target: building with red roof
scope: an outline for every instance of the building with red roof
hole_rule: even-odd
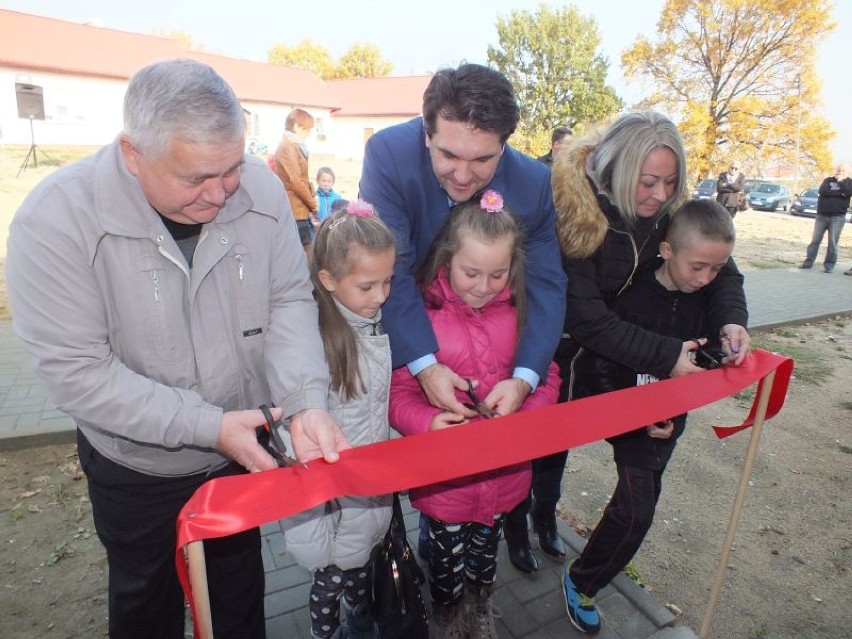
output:
[[[324,81],[307,70],[246,60],[183,48],[171,38],[139,34],[0,9],[0,108],[0,144],[99,145],[110,142],[122,129],[122,103],[128,80],[135,71],[155,61],[181,57],[194,59],[214,67],[231,85],[250,115],[248,137],[258,145],[274,149],[282,134],[287,113],[297,106],[313,114],[317,125],[309,145],[314,152],[358,159],[363,155],[363,142],[376,131],[418,115],[429,76]],[[41,101],[44,111],[29,119],[33,105]]]

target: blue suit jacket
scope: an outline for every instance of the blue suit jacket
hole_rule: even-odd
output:
[[[437,350],[437,344],[415,281],[415,274],[424,261],[449,212],[449,198],[434,175],[428,150],[425,145],[425,131],[421,117],[386,129],[372,136],[367,142],[360,184],[360,197],[374,205],[380,216],[396,234],[398,254],[390,295],[383,308],[383,325],[390,338],[394,367],[406,364]],[[566,282],[555,232],[555,217],[549,169],[537,161],[511,148],[507,145],[489,187],[502,193],[506,205],[519,217],[525,237],[524,246],[526,259],[527,321],[522,331],[515,365],[533,370],[544,380],[561,335],[565,316]]]

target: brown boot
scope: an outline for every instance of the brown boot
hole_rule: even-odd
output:
[[[443,606],[433,605],[432,618],[434,628],[433,639],[467,639],[468,635],[465,617],[465,606],[461,602],[451,606]]]
[[[498,639],[498,635],[494,618],[502,618],[502,613],[492,602],[492,587],[478,586],[466,580],[465,585],[466,594],[465,613],[469,635],[469,639]]]

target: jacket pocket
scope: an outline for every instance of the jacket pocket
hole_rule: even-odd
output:
[[[155,258],[143,257],[139,265],[139,287],[134,293],[137,321],[125,321],[123,333],[131,330],[143,332],[150,351],[161,361],[173,361],[184,360],[190,356],[191,346],[186,329],[188,322],[184,275],[171,272],[172,267]]]

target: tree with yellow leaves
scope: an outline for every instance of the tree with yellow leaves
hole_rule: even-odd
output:
[[[389,75],[392,70],[392,65],[389,61],[382,59],[380,48],[371,44],[352,44],[335,64],[329,49],[307,38],[294,46],[276,44],[268,52],[268,63],[292,66],[310,71],[322,79],[383,77]]]
[[[818,114],[820,84],[813,67],[817,44],[836,26],[831,20],[831,2],[823,0],[667,0],[657,25],[657,43],[640,36],[621,58],[626,77],[651,80],[654,89],[637,107],[660,109],[676,119],[688,150],[690,171],[695,178],[711,177],[735,158],[751,177],[784,173],[804,176],[825,174],[833,162],[828,145],[834,134],[826,120]]]

